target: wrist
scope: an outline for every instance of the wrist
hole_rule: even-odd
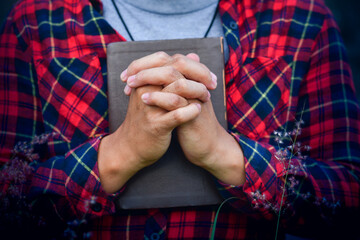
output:
[[[242,185],[245,181],[245,176],[244,157],[243,152],[240,146],[236,140],[228,133],[224,130],[221,137],[217,138],[217,143],[211,152],[210,156],[208,161],[204,161],[206,164],[202,167],[212,174],[218,179],[224,183],[239,186],[237,185]]]
[[[98,155],[98,164],[100,179],[103,189],[108,193],[113,193],[117,191],[122,188],[125,184],[138,170],[135,164],[132,164],[131,159],[131,153],[127,147],[122,144],[120,139],[113,133],[103,138],[100,143]]]

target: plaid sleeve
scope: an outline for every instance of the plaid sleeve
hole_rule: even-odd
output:
[[[37,168],[32,179],[30,195],[40,196],[43,194],[55,195],[58,199],[60,196],[66,198],[60,201],[56,211],[64,216],[71,217],[74,213],[78,218],[107,215],[115,211],[114,199],[112,198],[116,195],[110,195],[104,192],[101,186],[98,169],[97,158],[97,150],[102,136],[93,139],[68,152],[65,156],[60,156],[54,157],[40,164]]]
[[[9,181],[17,182],[22,181],[22,170],[12,168],[12,163],[21,164],[26,171],[29,166],[35,170],[27,176],[31,182],[30,195],[28,190],[22,194],[34,197],[40,197],[45,194],[53,196],[57,203],[57,211],[82,217],[86,214],[91,216],[108,214],[114,212],[113,196],[105,193],[100,185],[97,161],[97,151],[101,136],[106,127],[107,101],[104,89],[99,60],[95,55],[87,55],[81,59],[73,58],[54,58],[50,60],[34,61],[31,39],[37,38],[35,34],[24,27],[33,15],[23,15],[24,5],[16,6],[7,19],[0,38],[0,157],[2,166],[0,177],[1,189],[5,194],[9,193]],[[79,79],[77,87],[71,83]],[[3,176],[15,179],[4,179]],[[62,64],[66,64],[64,68],[60,68]],[[10,169],[15,172],[5,172]]]
[[[306,54],[301,55],[296,52],[292,57],[286,56],[275,59],[268,59],[260,57],[246,60],[240,70],[246,73],[235,79],[237,86],[228,88],[228,109],[233,115],[230,115],[230,131],[240,144],[245,156],[246,181],[243,186],[233,186],[219,183],[219,190],[225,198],[236,197],[243,201],[233,202],[234,207],[247,212],[251,211],[269,218],[279,215],[298,216],[298,220],[305,216],[316,220],[318,215],[328,219],[348,219],[359,207],[360,179],[360,111],[355,93],[350,70],[346,57],[345,49],[337,27],[329,10],[323,7],[323,20],[321,24],[315,21],[304,25],[309,31],[302,35],[304,44],[303,49],[307,49],[306,39],[316,39],[308,48],[310,55],[305,62]],[[307,16],[321,16],[315,12],[301,11]],[[258,82],[255,84],[245,85],[248,79]],[[267,69],[265,75],[257,76],[263,68]],[[289,31],[287,37],[295,37],[294,32]],[[232,116],[237,114],[237,121],[231,121]],[[296,24],[297,30],[301,28],[300,21]],[[262,44],[260,32],[257,41]],[[278,48],[282,47],[279,36]],[[297,20],[298,15],[292,18]],[[312,38],[315,31],[316,35]],[[296,106],[291,105],[295,102]]]

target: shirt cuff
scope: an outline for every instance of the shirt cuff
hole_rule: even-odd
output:
[[[79,147],[68,153],[65,158],[65,162],[69,162],[69,168],[64,169],[72,169],[66,181],[65,186],[66,196],[76,212],[84,213],[88,215],[100,216],[114,213],[115,209],[114,198],[116,198],[122,190],[120,190],[112,195],[105,192],[101,185],[98,164],[98,151],[101,139],[106,135],[98,135]]]

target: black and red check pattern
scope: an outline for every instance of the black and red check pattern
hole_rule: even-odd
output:
[[[238,141],[244,151],[246,171],[246,183],[242,186],[231,186],[218,182],[219,191],[226,198],[235,196],[240,199],[221,210],[216,228],[216,239],[239,239],[259,237],[273,234],[271,222],[254,222],[253,216],[273,220],[277,218],[276,210],[282,204],[293,213],[294,221],[306,225],[308,211],[318,216],[330,217],[323,209],[336,205],[345,210],[359,210],[360,136],[360,111],[356,98],[344,47],[332,15],[321,0],[220,0],[220,10],[226,40],[230,49],[230,56],[226,68],[227,112],[230,132]],[[97,0],[90,2],[86,0],[23,0],[18,3],[8,17],[0,39],[0,156],[2,164],[7,162],[16,143],[30,140],[36,135],[47,133],[56,133],[48,140],[46,152],[40,154],[42,162],[33,174],[30,195],[51,194],[61,198],[58,202],[57,209],[63,216],[92,217],[92,237],[99,239],[115,238],[130,239],[158,237],[162,239],[194,238],[205,239],[209,238],[217,207],[158,209],[115,212],[113,197],[106,194],[101,187],[97,165],[97,150],[101,137],[108,132],[106,69],[106,44],[126,40],[114,31],[101,15],[101,3]],[[312,147],[305,161],[294,157],[286,164],[295,166],[296,171],[287,172],[283,164],[274,156],[278,148],[274,140],[274,130],[291,129],[295,120],[299,120],[301,115],[305,123],[297,141]],[[282,202],[282,187],[287,174],[299,180],[299,185],[287,188],[286,197]],[[268,204],[254,206],[255,194],[260,194]],[[96,202],[90,209],[88,203],[93,198]],[[303,198],[308,193],[313,198]]]

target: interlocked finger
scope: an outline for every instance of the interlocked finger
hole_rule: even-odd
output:
[[[173,67],[171,66],[164,66],[162,67],[156,67],[148,69],[145,69],[139,72],[135,75],[129,76],[127,83],[129,87],[134,88],[146,85],[166,86],[182,78],[184,78],[182,74]]]
[[[172,66],[180,72],[185,78],[193,80],[199,82],[203,84],[209,89],[215,89],[217,85],[217,77],[203,64],[195,60],[195,58],[191,57],[187,57],[183,55],[179,54],[176,54],[171,57],[171,61],[165,65],[170,65]]]
[[[128,77],[136,74],[142,70],[157,67],[163,66],[171,60],[171,58],[167,53],[163,52],[157,52],[152,54],[151,54],[141,58],[133,61],[128,67],[128,68],[121,73],[120,77],[122,81],[127,81]]]
[[[184,98],[176,94],[167,92],[161,92],[158,91],[154,92],[144,93],[141,97],[142,99],[145,104],[159,107],[168,111],[170,111],[183,107],[187,106],[189,104],[187,100]]]
[[[184,79],[182,78],[172,83],[165,87],[162,91],[164,92],[168,92],[176,94],[182,96],[183,98],[190,99],[198,99],[203,102],[206,102],[210,100],[210,94],[205,85],[201,83],[190,80]]]
[[[165,114],[161,117],[160,121],[164,127],[171,130],[180,125],[190,121],[196,118],[200,114],[201,110],[201,105],[197,103],[192,103],[186,106],[169,112]]]

